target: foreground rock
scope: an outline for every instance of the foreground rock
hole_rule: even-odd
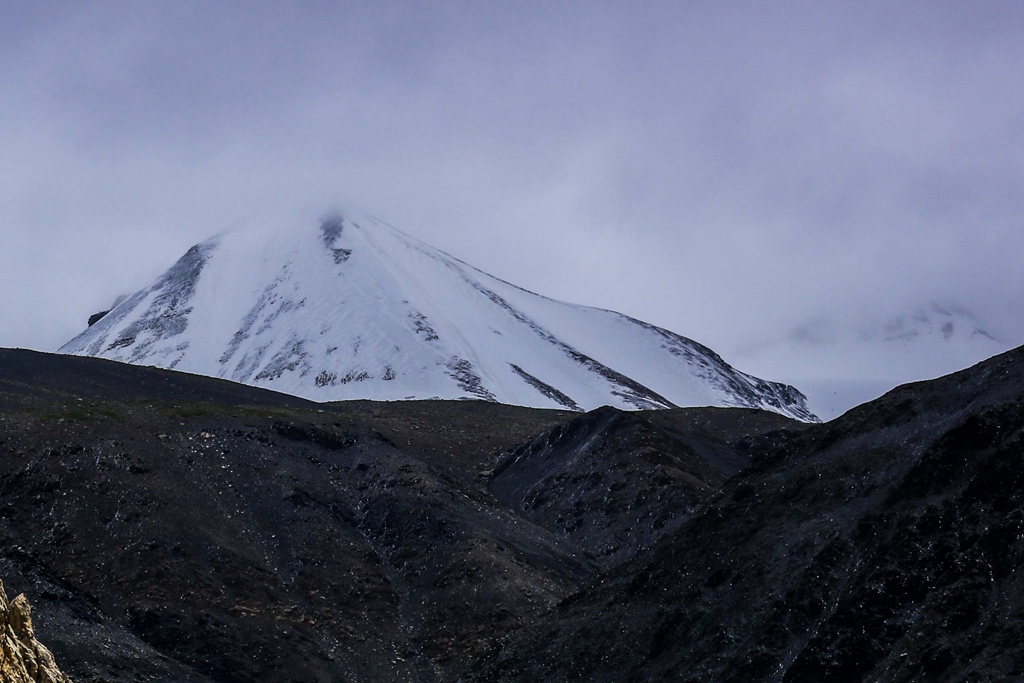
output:
[[[50,651],[36,640],[31,618],[31,609],[28,601],[22,593],[9,602],[2,583],[0,583],[0,680],[4,683],[71,683],[71,679],[64,675],[58,668]]]

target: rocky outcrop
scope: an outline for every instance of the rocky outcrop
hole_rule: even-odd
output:
[[[31,609],[26,597],[22,594],[9,601],[0,582],[0,680],[4,683],[71,683],[71,679],[62,673],[57,667],[49,650],[35,639],[31,618]]]

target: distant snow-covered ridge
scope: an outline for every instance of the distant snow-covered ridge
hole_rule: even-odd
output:
[[[857,321],[836,316],[809,320],[791,330],[787,336],[772,341],[735,350],[745,367],[798,384],[808,397],[811,409],[825,419],[832,419],[855,405],[871,400],[900,384],[934,378],[960,370],[1010,349],[1012,345],[993,336],[973,313],[967,309],[932,301],[896,316]]]
[[[64,353],[95,356],[225,378],[321,401],[352,399],[480,399],[527,406],[587,410],[607,404],[627,410],[707,405],[763,408],[804,420],[815,420],[799,390],[738,372],[711,350],[683,336],[615,312],[551,300],[500,280],[370,217],[347,211],[306,227],[265,234],[238,232],[222,234],[193,247],[150,286],[133,294],[59,350]]]

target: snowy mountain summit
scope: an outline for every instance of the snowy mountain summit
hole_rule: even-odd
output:
[[[705,405],[762,408],[805,420],[814,420],[800,391],[786,385],[765,381],[735,370],[711,350],[685,337],[615,312],[554,301],[497,279],[370,217],[349,210],[303,228],[264,234],[240,232],[222,234],[193,247],[153,284],[122,301],[59,351],[214,376],[323,401],[350,399],[480,399],[527,406],[587,410],[606,404],[630,410]]]

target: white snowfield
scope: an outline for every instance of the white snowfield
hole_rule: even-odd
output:
[[[738,372],[708,348],[676,334],[614,312],[555,301],[499,280],[368,216],[349,211],[303,227],[269,234],[229,232],[195,246],[151,286],[130,296],[60,350],[64,353],[94,356],[224,378],[321,401],[352,399],[481,399],[534,407],[588,410],[607,404],[627,410],[678,406],[737,406],[762,408],[805,420],[815,420],[797,389]]]

